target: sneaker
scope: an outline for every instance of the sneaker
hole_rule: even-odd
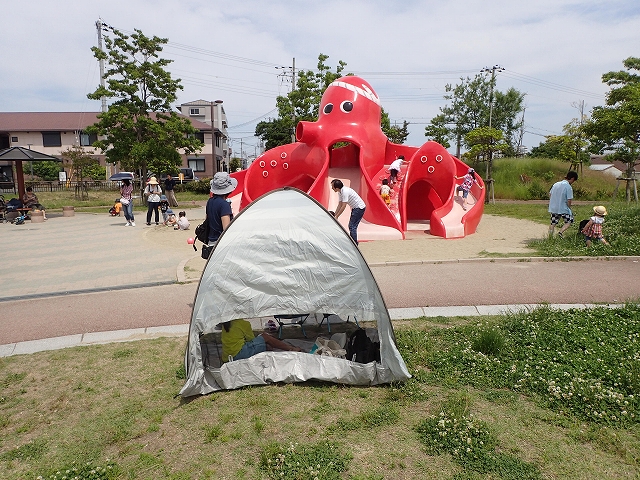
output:
[[[155,222],[156,225],[159,225],[159,222]]]
[[[131,226],[135,227],[135,225],[136,227],[135,222],[132,221],[131,224]]]
[[[149,222],[148,222],[145,224],[149,226],[152,224]]]
[[[125,225],[125,227],[131,226],[131,223],[129,222],[128,221]]]

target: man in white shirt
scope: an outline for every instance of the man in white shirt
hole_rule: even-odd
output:
[[[366,206],[364,202],[358,194],[354,190],[349,187],[344,186],[343,182],[338,179],[334,179],[331,183],[333,191],[338,193],[339,197],[339,203],[334,214],[336,220],[344,211],[347,204],[351,207],[351,214],[348,226],[350,235],[356,244],[358,244],[357,235],[357,228],[365,212]]]

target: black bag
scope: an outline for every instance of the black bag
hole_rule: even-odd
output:
[[[379,342],[372,342],[367,335],[365,329],[359,328],[353,332],[349,338],[346,346],[347,354],[347,360],[355,361],[359,363],[369,363],[373,361],[380,362],[380,346]]]
[[[204,222],[196,227],[195,231],[196,239],[205,244],[205,246],[208,242],[209,229],[208,220],[208,219],[205,218]]]
[[[205,245],[202,246],[201,253],[201,257],[206,260],[209,258],[210,254],[214,247],[215,246],[209,246],[205,244]]]
[[[582,232],[585,227],[589,221],[589,219],[584,219],[586,220],[582,220],[579,224],[578,231],[581,232]]]

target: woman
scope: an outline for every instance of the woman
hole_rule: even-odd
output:
[[[144,193],[147,197],[148,206],[147,217],[147,225],[151,225],[151,220],[152,212],[155,212],[155,221],[156,225],[159,225],[159,207],[161,199],[162,190],[155,176],[152,176],[147,183]]]
[[[32,187],[27,187],[22,199],[23,206],[26,208],[29,208],[33,210],[39,210],[43,212],[43,219],[47,221],[46,213],[44,208],[39,202],[37,196],[33,191]]]
[[[123,207],[125,219],[127,220],[126,226],[135,226],[134,216],[133,211],[133,202],[132,198],[133,186],[129,179],[124,179],[121,186],[120,190],[121,196],[120,202]]]
[[[280,340],[266,333],[263,333],[255,337],[250,323],[243,319],[237,319],[222,324],[221,340],[222,346],[222,362],[245,359],[267,350],[279,349],[279,350],[300,352],[302,351],[299,347],[295,347]]]

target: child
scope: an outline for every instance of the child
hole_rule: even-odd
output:
[[[462,192],[463,199],[462,208],[466,211],[467,198],[470,191],[472,187],[474,182],[479,185],[475,175],[475,171],[473,168],[469,168],[467,174],[462,177],[454,176],[455,179],[462,179],[463,181],[461,185],[457,186],[456,191],[456,197],[458,192]],[[481,190],[483,187],[481,185]]]
[[[160,211],[162,212],[163,218],[163,222],[166,226],[167,219],[169,214],[170,206],[167,198],[165,195],[161,195],[160,204]]]
[[[120,198],[116,199],[114,204],[109,211],[110,215],[113,216],[120,216],[120,213],[122,209],[122,204],[119,199]]]
[[[167,219],[165,223],[166,226],[172,226],[175,228],[177,228],[177,219],[175,214],[169,208],[170,213],[168,215]]]
[[[389,183],[388,179],[383,179],[382,181],[382,185],[380,189],[380,194],[383,200],[387,206],[389,206],[391,201],[390,196],[390,192],[391,190],[388,184],[390,184]]]
[[[595,215],[591,217],[581,232],[585,235],[586,246],[591,248],[592,240],[598,240],[606,245],[610,245],[603,236],[602,229],[604,221],[604,217],[607,213],[605,206],[595,206],[593,209]]]
[[[179,216],[177,224],[174,228],[176,230],[188,230],[190,226],[190,222],[188,220],[186,216],[186,212],[185,211],[181,211],[180,213],[179,211]]]

